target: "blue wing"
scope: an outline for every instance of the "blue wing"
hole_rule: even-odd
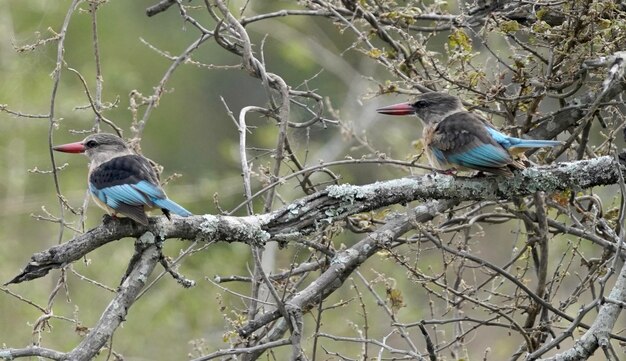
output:
[[[184,217],[192,215],[189,211],[172,201],[168,199],[158,182],[158,178],[147,159],[138,155],[128,155],[115,158],[102,164],[92,171],[89,178],[89,188],[92,194],[101,202],[115,211],[131,218],[142,224],[148,223],[144,208],[161,208],[168,216],[167,210]]]
[[[484,122],[469,112],[458,112],[447,117],[437,125],[429,145],[438,159],[443,157],[449,163],[471,169],[487,171],[498,174],[510,175],[511,173],[506,166],[516,164],[501,142],[506,141],[507,136],[492,129]]]
[[[511,158],[507,151],[501,147],[490,144],[483,144],[457,153],[449,154],[448,159],[451,163],[455,163],[465,167],[477,169],[482,168],[497,168],[505,166],[511,162]]]
[[[156,186],[151,184],[146,181],[141,181],[136,184],[124,184],[107,187],[99,189],[91,182],[89,186],[92,193],[101,201],[113,209],[117,209],[121,203],[132,206],[146,206],[153,207],[154,203],[153,199],[158,199],[164,197],[163,192],[158,189]],[[158,191],[160,191],[161,196],[158,195]]]

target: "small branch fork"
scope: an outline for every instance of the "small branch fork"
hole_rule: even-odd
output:
[[[48,358],[54,360],[91,360],[96,356],[122,322],[154,269],[160,257],[160,249],[155,243],[155,236],[148,232],[136,242],[137,256],[130,267],[124,280],[118,289],[115,296],[104,311],[100,319],[78,346],[68,353],[63,353],[39,347],[30,347],[23,349],[0,349],[0,359],[12,359],[20,357],[30,357],[35,356]]]

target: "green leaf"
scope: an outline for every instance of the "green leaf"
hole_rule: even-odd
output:
[[[448,36],[448,43],[450,47],[458,47],[462,49],[467,52],[471,51],[472,47],[471,40],[469,36],[461,29],[457,29]]]

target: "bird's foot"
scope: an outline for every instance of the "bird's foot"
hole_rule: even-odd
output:
[[[437,173],[452,176],[456,176],[458,171],[456,168],[448,168],[450,169],[440,170],[435,170],[435,173]]]
[[[119,219],[115,214],[109,215],[111,214],[104,214],[102,218],[103,225],[104,224],[106,224],[119,221]]]

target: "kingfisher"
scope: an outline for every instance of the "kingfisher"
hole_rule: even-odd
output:
[[[83,141],[55,146],[52,150],[69,153],[84,153],[89,159],[88,188],[96,204],[102,208],[111,216],[125,216],[145,226],[149,224],[146,211],[160,208],[167,218],[171,219],[170,212],[183,217],[191,217],[192,213],[168,198],[161,186],[156,172],[148,159],[135,153],[125,141],[116,135],[107,133],[100,133],[87,136]]]
[[[506,135],[500,132],[484,119],[464,108],[461,101],[458,97],[444,93],[436,92],[420,94],[411,102],[392,105],[377,109],[378,113],[390,115],[415,115],[420,118],[423,124],[423,140],[428,160],[434,168],[445,171],[464,170],[477,170],[507,177],[513,177],[512,169],[524,169],[525,165],[514,157],[531,148],[552,147],[562,144],[562,142],[553,140],[538,140],[517,138]]]

